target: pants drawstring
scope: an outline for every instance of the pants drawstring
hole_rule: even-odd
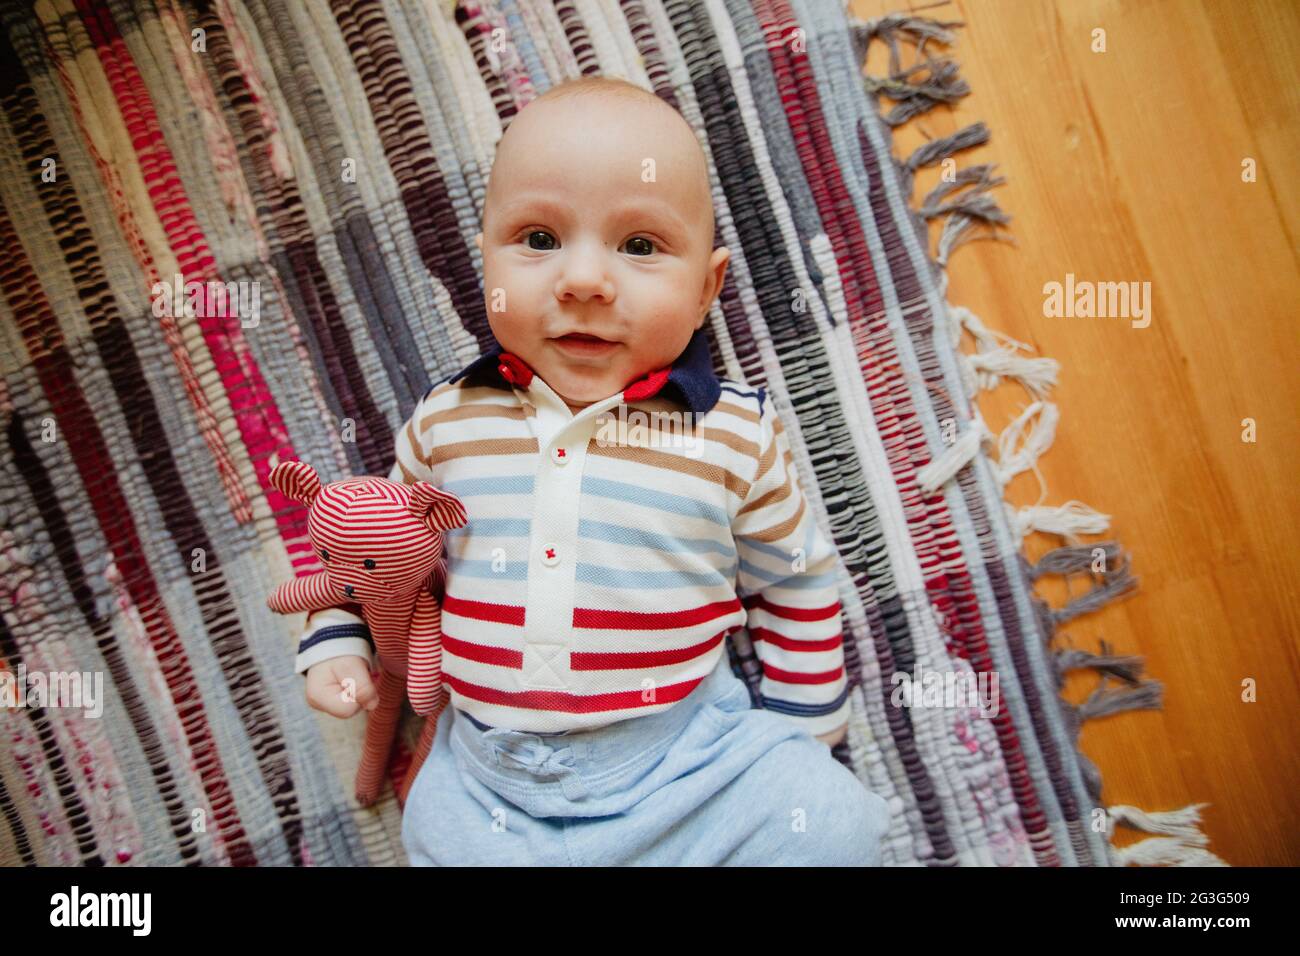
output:
[[[494,737],[519,736],[516,732],[505,730],[495,730],[484,733],[484,742],[498,766],[512,766],[539,777],[558,777],[567,799],[579,799],[587,795],[587,790],[573,764],[572,746],[557,750],[535,736],[523,738],[524,748],[520,749],[499,743]]]

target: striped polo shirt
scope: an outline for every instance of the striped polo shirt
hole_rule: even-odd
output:
[[[702,329],[676,362],[575,413],[521,358],[496,347],[426,393],[397,437],[392,480],[431,482],[462,500],[469,524],[445,534],[447,562],[442,612],[442,674],[452,705],[486,726],[541,733],[588,729],[664,710],[685,697],[718,665],[727,633],[745,626],[762,667],[761,704],[816,734],[835,731],[848,721],[848,705],[837,581],[839,554],[822,533],[801,488],[786,434],[768,393],[716,377]],[[364,622],[340,608],[313,614],[300,646],[297,671],[333,656],[370,653]]]

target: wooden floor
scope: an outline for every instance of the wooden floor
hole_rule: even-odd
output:
[[[1017,243],[977,242],[958,249],[950,264],[949,300],[1062,364],[1059,384],[1049,397],[1062,411],[1056,441],[1039,462],[1050,506],[1077,499],[1111,516],[1110,533],[1130,551],[1139,588],[1131,597],[1067,624],[1056,639],[1096,652],[1099,638],[1146,659],[1147,673],[1165,683],[1164,709],[1120,714],[1085,722],[1080,745],[1103,772],[1103,802],[1162,811],[1201,801],[1211,850],[1233,865],[1295,865],[1300,859],[1300,598],[1300,498],[1296,470],[1300,460],[1300,282],[1296,238],[1300,233],[1300,4],[1288,2],[969,0],[937,4],[923,0],[852,0],[851,11],[863,19],[908,8],[938,20],[963,21],[952,49],[972,94],[915,118],[895,135],[897,155],[982,119],[993,134],[988,144],[956,154],[958,168],[992,161],[1008,183],[993,190]],[[1069,272],[1079,281],[1151,283],[1151,325],[1136,329],[1128,318],[1044,317],[1044,284],[1065,281]],[[1019,384],[1004,384],[978,402],[989,427],[998,431],[1031,401]],[[1011,483],[1007,497],[1018,506],[1037,503],[1041,490],[1030,472]],[[1088,670],[1072,673],[1065,694],[1079,702],[1096,684]],[[866,63],[872,75],[887,74],[888,47],[876,40]],[[914,204],[939,180],[937,167],[918,173]],[[1031,560],[1061,540],[1036,534],[1026,540]],[[1038,592],[1059,606],[1066,592],[1043,583]],[[1253,159],[1257,181],[1243,182],[1243,162]],[[1092,52],[1096,29],[1105,30],[1105,52]],[[1255,442],[1243,441],[1244,419],[1254,420]],[[1121,829],[1117,844],[1147,836]]]

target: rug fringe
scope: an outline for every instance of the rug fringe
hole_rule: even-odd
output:
[[[1042,505],[1047,489],[1036,461],[1053,443],[1060,410],[1045,398],[1055,385],[1060,366],[1056,359],[1018,355],[1032,347],[986,326],[970,309],[947,302],[947,264],[955,248],[980,238],[1015,243],[1015,238],[997,230],[1011,219],[987,193],[1006,179],[992,176],[996,164],[978,164],[946,174],[913,211],[922,225],[941,217],[944,221],[936,256],[951,342],[969,399],[1010,379],[1025,388],[1034,402],[995,437],[975,407],[970,426],[917,473],[923,493],[935,492],[996,439],[999,455],[991,464],[1003,490],[1016,474],[1032,469],[1043,491],[1037,504],[1018,508],[1003,501],[1018,546],[1033,530],[1055,535],[1068,542],[1031,564],[1020,549],[1020,566],[1030,587],[1030,599],[1053,662],[1059,701],[1085,786],[1097,807],[1101,807],[1101,772],[1077,745],[1082,722],[1127,711],[1161,708],[1164,686],[1159,680],[1142,679],[1143,657],[1115,654],[1104,640],[1097,654],[1074,648],[1053,648],[1050,643],[1062,624],[1132,594],[1137,586],[1125,552],[1116,540],[1083,543],[1078,536],[1106,533],[1110,517],[1075,499],[1056,506]],[[952,28],[966,25],[899,12],[864,21],[846,12],[859,61],[865,66],[867,48],[874,37],[888,44],[891,53],[888,77],[864,75],[864,89],[873,97],[882,120],[892,129],[944,102],[950,103],[971,93],[953,58],[925,54],[929,40],[950,46],[956,41]],[[1228,865],[1207,849],[1208,839],[1199,828],[1201,803],[1173,811],[1147,812],[1124,804],[1105,808],[1110,865]],[[898,167],[910,196],[916,169],[940,163],[991,138],[986,125],[979,121],[916,149]],[[1055,610],[1031,589],[1044,574],[1067,575],[1085,572],[1092,577],[1092,588]],[[1097,671],[1100,683],[1078,706],[1060,696],[1066,672],[1086,668]],[[1119,848],[1112,843],[1116,823],[1161,835]],[[915,45],[918,62],[905,69],[900,64],[900,40]],[[963,329],[974,337],[977,351],[968,354],[959,348]],[[887,115],[879,108],[878,94],[882,92],[898,103]],[[925,70],[928,78],[913,84],[910,77]],[[959,198],[946,198],[961,187],[969,187]]]
[[[928,57],[925,61],[903,71],[900,66],[899,45],[900,33],[916,46],[919,58],[927,40],[934,39],[946,45],[954,44],[955,36],[949,28],[965,25],[962,21],[945,22],[900,12],[864,21],[849,14],[850,30],[860,62],[865,63],[865,51],[871,40],[877,37],[888,44],[890,51],[890,72],[888,77],[865,77],[868,92],[885,92],[898,102],[898,106],[882,118],[889,126],[895,127],[943,102],[951,102],[970,93],[969,87],[959,75],[957,63],[953,59]],[[909,83],[910,76],[922,69],[928,70],[929,79],[919,84]]]
[[[1115,865],[1228,866],[1226,862],[1206,848],[1209,840],[1199,827],[1201,809],[1210,804],[1198,803],[1177,810],[1156,812],[1144,811],[1128,805],[1114,805],[1106,809],[1107,839],[1113,838],[1116,824],[1123,824],[1133,829],[1162,835],[1117,848],[1112,845],[1112,855]]]

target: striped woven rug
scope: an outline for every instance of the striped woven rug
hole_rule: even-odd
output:
[[[305,512],[268,486],[274,457],[307,459],[328,479],[389,471],[395,431],[424,391],[490,346],[475,236],[495,143],[518,110],[554,83],[585,74],[621,75],[673,103],[699,133],[711,165],[719,240],[733,251],[726,284],[707,325],[718,373],[774,393],[812,506],[839,549],[852,715],[848,739],[833,753],[895,808],[883,858],[890,865],[1060,866],[1211,862],[1195,806],[1156,814],[1102,803],[1100,773],[1075,747],[1081,720],[1160,703],[1160,684],[1140,677],[1141,660],[1051,646],[1056,626],[1134,588],[1125,553],[1115,541],[1081,542],[1106,530],[1105,516],[1079,503],[1011,509],[1001,490],[1051,443],[1057,408],[1047,399],[1057,368],[946,300],[945,262],[953,249],[1008,220],[987,191],[1000,182],[987,166],[965,167],[914,206],[912,174],[989,138],[981,123],[896,160],[892,127],[967,91],[953,61],[933,51],[954,42],[950,24],[906,16],[859,22],[832,0],[458,0],[43,0],[0,4],[0,404],[4,614],[0,627],[0,862],[10,865],[402,865],[396,798],[361,811],[350,794],[363,725],[311,711],[291,665],[302,618],[277,618],[263,603],[272,584],[304,570]],[[1004,380],[1024,386],[1032,404],[995,440],[971,400]],[[1091,588],[1065,607],[1049,608],[1031,590],[1042,574],[1079,575]],[[1099,689],[1079,707],[1060,699],[1062,673],[1081,666],[1098,671]],[[1034,529],[1061,535],[1062,546],[1030,566],[1020,543]],[[889,76],[864,76],[865,50],[875,41],[894,48]],[[753,683],[758,664],[742,630],[729,648],[733,667]],[[931,61],[920,82],[896,54],[907,43]],[[1161,835],[1116,850],[1117,823]],[[928,250],[927,221],[945,220],[936,256]],[[959,348],[963,328],[975,337],[977,352]]]

